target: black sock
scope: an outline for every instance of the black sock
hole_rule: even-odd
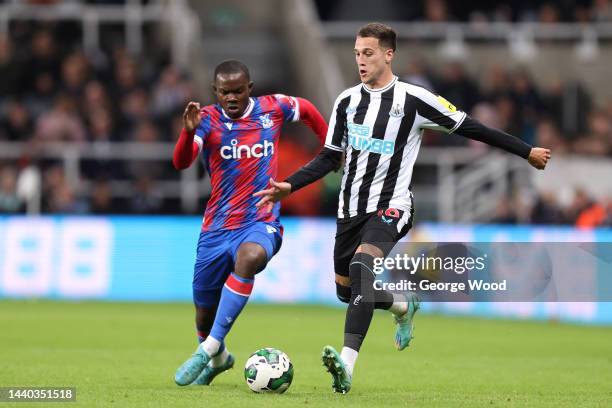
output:
[[[375,290],[374,296],[375,300],[374,309],[388,310],[392,306],[394,299],[393,294],[385,290]],[[344,303],[349,303],[351,296],[351,287],[342,285],[336,282],[336,290],[337,298]]]
[[[385,290],[374,290],[375,302],[375,309],[387,310],[393,305],[394,298],[392,293]]]
[[[373,270],[373,256],[363,253],[357,253],[352,259],[349,268],[349,274],[351,281],[351,295],[347,310],[345,323],[344,346],[359,351],[367,332],[371,322],[375,305],[373,284],[375,277]]]

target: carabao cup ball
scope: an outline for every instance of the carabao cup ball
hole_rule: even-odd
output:
[[[266,348],[255,351],[246,361],[244,373],[247,384],[252,391],[259,393],[282,393],[286,391],[291,384],[293,377],[293,366],[287,354],[277,349],[271,348]]]

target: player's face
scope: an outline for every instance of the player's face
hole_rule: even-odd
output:
[[[379,86],[378,81],[386,70],[390,70],[390,66],[394,53],[392,49],[381,47],[377,38],[371,37],[358,37],[356,39],[354,51],[361,81],[366,84],[372,86]]]
[[[213,90],[219,103],[230,118],[235,119],[240,118],[243,114],[247,107],[249,102],[250,93],[252,89],[253,83],[249,81],[244,73],[235,73],[231,74],[218,74],[215,79]]]

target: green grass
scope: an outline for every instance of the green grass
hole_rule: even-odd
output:
[[[393,324],[388,314],[377,313],[357,364],[352,391],[346,396],[331,393],[331,380],[320,364],[320,352],[323,345],[341,346],[344,313],[342,309],[307,306],[278,306],[248,305],[228,338],[228,346],[238,359],[235,369],[222,374],[211,387],[178,387],[173,382],[174,370],[195,348],[192,306],[185,304],[139,304],[0,301],[0,386],[77,386],[78,402],[63,405],[94,407],[216,407],[231,406],[252,407],[301,406],[306,407],[357,406],[432,406],[499,407],[548,406],[552,407],[607,406],[612,405],[612,328],[578,326],[549,323],[503,321],[424,315],[417,316],[416,337],[410,349],[398,353],[393,347]],[[277,347],[288,353],[295,366],[294,383],[284,395],[257,395],[248,390],[243,378],[243,365],[250,352],[265,346]],[[25,403],[11,405],[25,407]]]

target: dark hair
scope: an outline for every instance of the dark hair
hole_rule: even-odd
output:
[[[397,35],[395,31],[390,27],[384,24],[375,22],[376,23],[369,23],[364,26],[360,28],[357,34],[358,37],[370,37],[378,39],[380,46],[387,48],[391,48],[394,52],[396,49],[396,39]]]
[[[216,79],[218,74],[231,74],[242,73],[246,76],[247,80],[250,80],[250,75],[248,67],[243,63],[239,61],[235,60],[226,60],[217,65],[214,71],[214,79]]]

